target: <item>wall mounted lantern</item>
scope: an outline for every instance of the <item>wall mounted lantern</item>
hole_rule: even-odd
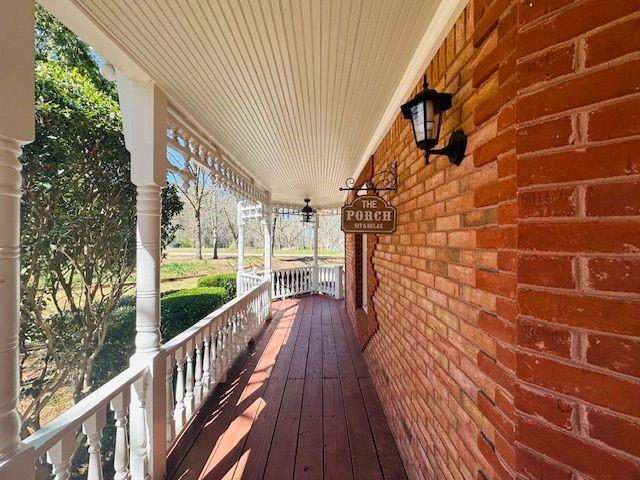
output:
[[[430,154],[446,155],[453,164],[458,165],[463,161],[467,138],[462,130],[455,130],[451,135],[447,146],[440,149],[433,149],[438,144],[444,111],[450,110],[452,103],[452,94],[438,92],[434,89],[430,89],[425,76],[423,83],[423,90],[400,107],[405,119],[411,120],[415,139],[418,148],[425,151],[425,164],[429,163]]]
[[[303,223],[309,223],[313,220],[313,215],[315,212],[312,207],[309,206],[310,199],[306,198],[305,197],[304,201],[306,204],[301,210],[302,216],[303,214],[303,220],[302,218]]]

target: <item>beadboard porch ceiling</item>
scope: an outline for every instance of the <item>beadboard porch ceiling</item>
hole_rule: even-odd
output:
[[[73,0],[75,4],[105,32],[178,104],[190,113],[203,128],[262,185],[271,191],[273,201],[300,203],[304,197],[310,197],[314,206],[337,204],[344,198],[338,189],[371,152],[373,138],[381,123],[406,95],[407,86],[420,75],[415,60],[417,50],[424,50],[425,36],[438,20],[439,0],[195,0],[174,1],[153,0]],[[402,83],[406,92],[398,92]]]

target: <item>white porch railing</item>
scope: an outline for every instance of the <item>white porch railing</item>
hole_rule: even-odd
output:
[[[238,291],[240,294],[247,291],[263,282],[264,278],[262,274],[248,272],[244,272],[238,276],[238,281],[237,283]]]
[[[166,385],[165,389],[167,416],[167,443],[172,444],[189,421],[198,411],[203,402],[218,383],[225,382],[227,371],[252,338],[257,334],[269,313],[270,303],[268,282],[263,281],[242,295],[226,304],[162,346],[162,350],[166,357]]]
[[[115,479],[129,479],[129,471],[137,469],[136,464],[146,463],[146,439],[139,441],[133,438],[131,449],[131,463],[128,441],[127,425],[129,417],[141,413],[144,417],[144,411],[130,412],[130,393],[132,388],[138,389],[141,399],[146,386],[146,374],[149,369],[145,366],[129,368],[86,397],[39,430],[24,440],[23,444],[28,449],[33,448],[31,459],[34,463],[32,467],[34,473],[36,467],[35,462],[37,458],[46,458],[46,462],[50,464],[56,480],[63,480],[69,477],[72,457],[80,444],[80,428],[86,437],[89,456],[87,478],[91,480],[102,479],[102,468],[101,449],[102,430],[106,423],[107,408],[114,412],[116,432],[114,450]],[[15,461],[19,461],[21,456],[17,456]]]
[[[271,271],[272,299],[278,299],[305,294],[318,293],[330,295],[337,299],[343,298],[343,267],[338,265],[309,266],[286,269],[279,269]],[[263,274],[259,272],[244,272],[240,274],[238,284],[240,293],[263,279]]]
[[[55,480],[65,480],[69,478],[73,455],[82,443],[81,431],[85,437],[89,457],[87,475],[88,480],[101,480],[103,476],[103,461],[101,454],[102,430],[106,423],[107,409],[112,409],[115,420],[115,432],[113,463],[116,480],[146,480],[149,476],[150,451],[149,422],[162,425],[163,420],[154,418],[143,402],[131,400],[148,398],[148,393],[164,392],[164,403],[161,395],[160,402],[166,404],[166,433],[167,451],[218,383],[226,381],[227,371],[252,338],[258,333],[270,310],[269,282],[261,280],[258,284],[212,313],[162,346],[159,355],[159,362],[166,365],[166,375],[152,377],[148,366],[132,366],[86,397],[23,441],[19,451],[4,464],[0,463],[0,479],[34,480],[39,457],[50,464]]]

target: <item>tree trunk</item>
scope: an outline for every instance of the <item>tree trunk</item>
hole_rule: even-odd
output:
[[[202,226],[200,210],[195,212],[196,224],[196,234],[195,249],[195,253],[196,259],[201,260],[203,259],[202,248]]]
[[[214,194],[214,198],[213,233],[213,258],[218,260],[218,229],[219,223],[218,200],[218,194],[216,190]]]
[[[270,247],[271,255],[273,258],[274,252],[275,240],[276,226],[278,217],[277,213],[276,215],[273,215],[273,223],[271,239],[271,243]]]

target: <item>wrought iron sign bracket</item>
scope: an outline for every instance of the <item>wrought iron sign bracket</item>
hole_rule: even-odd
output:
[[[341,191],[358,191],[365,189],[372,192],[387,191],[397,191],[398,180],[397,173],[397,162],[393,162],[385,169],[373,174],[367,181],[363,182],[360,186],[356,187],[356,180],[351,177],[346,180],[345,186],[338,189]]]

